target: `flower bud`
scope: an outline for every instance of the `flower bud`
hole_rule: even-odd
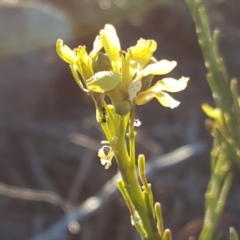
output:
[[[125,100],[115,102],[114,105],[115,111],[118,115],[123,116],[130,112],[132,105],[129,99],[125,99]]]
[[[118,115],[123,116],[127,114],[130,110],[132,106],[131,101],[130,101],[128,92],[123,84],[120,82],[116,87],[109,91],[106,91],[106,95],[111,99],[111,102],[114,107],[115,111]]]
[[[112,71],[112,68],[111,61],[107,55],[101,52],[98,52],[92,59],[92,68],[94,73],[96,73],[102,71]]]

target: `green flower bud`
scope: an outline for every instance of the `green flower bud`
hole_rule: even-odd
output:
[[[127,114],[130,110],[132,106],[129,97],[128,93],[123,84],[120,82],[116,87],[111,90],[106,92],[106,95],[111,99],[111,103],[113,104],[115,111],[118,115],[123,116]]]
[[[114,105],[115,111],[118,115],[123,116],[130,112],[130,111],[132,107],[132,105],[129,99],[125,99],[125,100],[114,102]]]
[[[94,73],[96,73],[102,71],[112,71],[112,67],[110,58],[105,54],[101,52],[98,52],[92,59],[92,68]]]

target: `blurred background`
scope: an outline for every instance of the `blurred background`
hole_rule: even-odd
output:
[[[86,45],[89,52],[96,36],[106,23],[112,23],[116,27],[123,49],[133,46],[139,38],[152,39],[157,41],[158,47],[155,57],[159,59],[177,60],[178,64],[177,68],[167,76],[175,77],[190,76],[189,88],[173,96],[182,102],[179,107],[173,110],[162,107],[154,99],[149,105],[137,108],[137,117],[142,123],[137,136],[137,151],[146,155],[149,166],[148,176],[153,188],[155,200],[161,202],[165,221],[165,227],[172,230],[174,239],[183,240],[191,236],[197,236],[201,228],[204,211],[204,194],[210,174],[209,153],[211,146],[211,138],[204,126],[205,117],[200,109],[203,102],[212,103],[211,94],[206,82],[206,72],[189,12],[183,0],[8,0],[0,0],[0,240],[97,240],[108,239],[125,240],[140,239],[130,223],[129,214],[124,202],[115,187],[117,169],[115,162],[109,170],[105,171],[97,156],[97,152],[104,137],[95,119],[95,111],[92,101],[76,85],[66,64],[59,59],[55,51],[55,42],[60,37],[71,49],[81,45]],[[212,26],[221,29],[220,48],[225,60],[231,77],[240,78],[240,2],[236,0],[204,0]],[[240,231],[240,200],[239,171],[236,169],[236,178],[229,195],[228,202],[219,224],[218,234],[221,239],[227,239],[229,226],[233,226]]]

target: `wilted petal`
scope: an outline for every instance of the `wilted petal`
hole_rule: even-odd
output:
[[[157,43],[153,40],[147,40],[141,39],[137,42],[136,46],[131,47],[127,50],[131,53],[132,57],[132,59],[137,62],[143,67],[148,63],[152,56],[153,52],[155,52],[157,48]]]
[[[61,59],[68,63],[75,63],[77,61],[77,57],[74,51],[71,50],[68,46],[64,45],[63,46],[63,41],[60,39],[58,39],[56,43],[56,50],[58,54]]]
[[[99,149],[98,154],[98,156],[100,159],[101,164],[105,166],[105,169],[107,169],[111,166],[112,154],[111,155],[112,150],[110,146],[106,146],[107,145],[103,146],[103,147]],[[105,151],[109,153],[105,154]],[[111,156],[108,156],[109,155]]]
[[[134,121],[134,125],[135,127],[139,127],[141,125],[141,121],[139,119],[135,119]]]
[[[183,77],[178,80],[171,78],[165,78],[156,82],[156,84],[151,88],[154,88],[154,91],[158,92],[159,91],[177,92],[184,90],[186,88],[189,78]]]
[[[177,64],[177,62],[175,61],[161,60],[161,61],[151,64],[147,65],[142,71],[144,76],[146,76],[150,74],[157,75],[163,75],[168,73],[174,69],[174,68]]]
[[[108,169],[112,164],[112,159],[114,156],[114,152],[112,148],[112,147],[105,145],[103,147],[99,149],[98,154],[98,155],[100,158],[101,164],[104,165],[105,165],[105,169]]]
[[[98,72],[90,78],[86,80],[86,84],[88,89],[95,92],[102,93],[111,90],[117,86],[120,83],[121,79],[121,75],[117,73],[111,72],[113,71],[102,71]]]
[[[108,160],[107,154],[105,152],[107,148],[107,152],[108,152],[112,149],[108,146],[105,145],[101,147],[98,151],[98,158],[99,156],[101,160]]]
[[[115,29],[112,25],[108,24],[106,24],[104,29],[101,30],[100,33],[101,40],[104,48],[107,54],[113,62],[113,65],[118,66],[118,65],[120,61],[120,53],[121,49],[120,42]]]
[[[132,102],[134,98],[135,98],[137,94],[141,89],[142,86],[141,81],[137,80],[135,80],[131,82],[128,88],[128,92],[131,103]]]

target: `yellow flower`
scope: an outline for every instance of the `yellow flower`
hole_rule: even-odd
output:
[[[61,59],[68,63],[76,63],[77,61],[78,60],[76,55],[68,46],[64,45],[63,46],[63,41],[59,39],[60,40],[57,40],[56,46],[56,50],[58,54]]]
[[[135,46],[128,48],[126,53],[120,49],[120,43],[115,30],[113,26],[107,24],[104,29],[100,31],[101,39],[105,38],[102,42],[104,48],[111,60],[115,71],[120,73],[122,77],[121,79],[121,83],[127,92],[128,98],[131,102],[135,101],[139,105],[145,104],[155,97],[163,106],[173,108],[179,105],[180,102],[176,101],[164,91],[173,92],[177,92],[185,89],[189,79],[184,77],[178,80],[170,78],[164,78],[163,80],[159,81],[152,87],[148,89],[143,89],[143,80],[150,76],[149,85],[151,85],[151,81],[154,75],[163,75],[169,73],[178,64],[174,61],[165,60],[157,61],[152,57],[157,48],[157,43],[153,40],[148,40],[140,39]],[[121,64],[120,61],[120,56],[121,58]]]
[[[88,55],[85,46],[80,46],[76,49],[72,50],[63,44],[62,40],[57,40],[57,52],[61,59],[69,64],[74,78],[82,90],[91,94],[91,96],[98,96],[95,94],[101,94],[106,95],[110,98],[116,113],[122,116],[126,115],[130,110],[134,102],[139,105],[145,104],[155,97],[163,106],[173,108],[179,105],[179,102],[175,100],[165,92],[176,92],[185,89],[187,85],[188,78],[183,77],[178,80],[171,78],[165,78],[155,83],[155,85],[151,86],[154,75],[163,75],[168,73],[176,66],[177,62],[165,60],[156,61],[153,55],[157,48],[157,43],[153,40],[148,40],[140,39],[135,46],[130,47],[125,51],[121,50],[120,42],[115,29],[112,25],[106,24],[94,41],[93,49]],[[104,97],[93,97],[98,108],[104,105]],[[99,51],[104,47],[105,53]],[[101,99],[100,104],[97,100]]]
[[[221,124],[222,124],[222,112],[220,108],[213,108],[209,105],[205,103],[201,105],[202,109],[207,116],[212,118],[217,122]]]
[[[168,94],[164,91],[171,92],[176,92],[184,90],[186,87],[189,79],[185,77],[182,77],[182,78],[178,80],[171,78],[165,78],[156,82],[156,84],[146,91],[139,93],[137,97],[136,98],[136,104],[141,105],[145,104],[155,97],[159,102],[161,104],[166,107],[174,108],[178,106],[180,102],[174,99]]]
[[[131,47],[127,50],[131,53],[131,60],[135,62],[136,63],[140,64],[141,67],[144,67],[148,63],[151,58],[153,53],[156,51],[157,47],[157,43],[153,40],[147,40],[141,39],[137,42],[136,46]]]

